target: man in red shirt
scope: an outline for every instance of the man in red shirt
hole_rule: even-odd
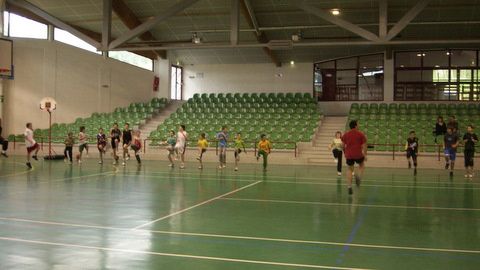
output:
[[[347,178],[348,189],[349,195],[353,195],[352,184],[352,179],[354,172],[354,167],[355,163],[359,164],[359,168],[355,175],[356,185],[360,186],[361,177],[363,176],[364,168],[364,163],[366,158],[367,148],[367,139],[363,133],[358,130],[358,124],[357,120],[353,120],[348,124],[351,130],[345,133],[342,137],[342,141],[344,145],[344,151],[348,167]]]

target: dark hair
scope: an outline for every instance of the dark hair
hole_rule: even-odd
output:
[[[442,116],[438,116],[437,119],[437,121],[441,119],[443,122],[443,117]]]
[[[413,130],[411,130],[409,134],[414,134],[417,133]]]
[[[118,126],[118,123],[116,122],[112,125],[116,126],[114,125]]]
[[[266,135],[265,134],[261,134],[260,137],[261,139],[262,137],[262,139],[266,137]]]
[[[103,131],[103,128],[101,127],[100,126],[99,130]]]
[[[224,125],[223,127],[222,125],[222,130],[226,129],[228,127]]]
[[[179,126],[182,127],[182,128],[185,132],[186,128],[185,125],[184,126],[183,124]]]
[[[29,121],[27,124],[26,122],[26,127],[28,127],[32,125],[31,121],[30,123]]]
[[[467,124],[467,129],[469,127],[473,129],[474,129],[474,128],[473,124],[469,124],[468,126]]]
[[[349,124],[350,129],[353,129],[357,127],[358,125],[358,121],[356,120],[351,120]]]
[[[206,135],[205,133],[201,133],[200,135],[203,139],[204,137],[205,139]]]
[[[79,130],[80,128],[80,132],[86,131],[85,130],[85,126],[80,126]]]
[[[340,131],[336,131],[335,136],[338,134],[340,134],[341,136],[342,132]]]
[[[129,126],[129,123],[126,123],[124,124]]]
[[[174,130],[170,130],[169,132],[175,134],[175,131]]]

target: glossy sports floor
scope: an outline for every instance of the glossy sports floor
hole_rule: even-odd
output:
[[[477,176],[471,183],[464,179],[460,170],[451,181],[444,170],[420,170],[415,178],[411,170],[368,168],[360,189],[354,188],[354,197],[348,197],[343,178],[337,178],[333,167],[271,165],[267,173],[262,172],[260,165],[242,165],[239,172],[234,172],[231,167],[219,172],[213,164],[206,164],[202,172],[192,163],[184,170],[167,168],[166,163],[158,161],[147,161],[139,168],[132,162],[125,167],[100,166],[92,159],[85,162],[82,166],[42,161],[35,163],[32,171],[26,171],[23,157],[0,158],[0,269],[280,269],[480,269],[480,183]]]

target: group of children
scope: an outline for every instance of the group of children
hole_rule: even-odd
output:
[[[461,140],[458,129],[458,123],[453,115],[450,117],[449,123],[444,123],[442,117],[438,117],[434,133],[436,143],[437,141],[437,137],[443,136],[443,145],[445,160],[445,170],[450,169],[449,174],[452,178],[455,164],[457,149],[460,145],[464,145],[464,163],[466,171],[465,178],[473,178],[474,174],[473,166],[474,168],[475,145],[478,141],[478,136],[474,133],[474,129],[473,125],[468,125],[467,130]],[[415,176],[417,173],[417,162],[419,142],[415,131],[411,130],[405,144],[406,157],[408,161],[408,168],[411,169],[413,162],[414,174]],[[342,153],[344,146],[342,140],[342,133],[337,131],[334,138],[329,146],[332,153],[337,164],[337,173],[340,177],[342,170]]]
[[[180,167],[181,169],[185,168],[185,151],[186,149],[188,136],[185,130],[186,129],[184,125],[180,125],[177,134],[172,130],[170,131],[170,135],[163,144],[167,146],[168,154],[168,158],[170,162],[169,166],[174,168],[174,161],[180,159],[181,159],[181,163]],[[227,164],[226,160],[229,136],[228,130],[227,126],[223,126],[220,131],[216,134],[215,138],[218,143],[218,150],[219,162],[218,169],[225,169]],[[262,155],[263,159],[263,169],[266,171],[268,163],[268,156],[271,152],[272,146],[270,142],[266,137],[267,136],[262,133],[258,147],[257,161]],[[246,148],[240,132],[235,135],[234,145],[235,171],[238,171],[238,166],[240,159],[240,155],[242,152],[246,153]],[[203,169],[203,159],[204,155],[207,151],[209,144],[205,133],[201,133],[197,141],[198,153],[199,169]]]
[[[118,153],[118,148],[121,144],[123,152],[123,160],[122,165],[125,166],[130,157],[129,149],[133,149],[138,164],[141,164],[141,160],[139,155],[142,145],[139,130],[134,131],[130,130],[128,122],[126,123],[123,131],[120,130],[117,123],[115,123],[112,128],[109,136],[111,141],[112,153],[114,160],[114,165],[118,165],[119,158]],[[27,152],[27,167],[31,169],[32,167],[30,160],[33,159],[38,160],[37,154],[40,148],[34,137],[32,123],[27,123],[25,133],[24,133]],[[78,137],[78,148],[79,152],[76,156],[76,160],[80,165],[82,162],[83,153],[85,150],[87,157],[89,152],[88,139],[85,127],[83,125],[79,130]],[[73,164],[73,148],[75,144],[75,138],[73,133],[70,131],[64,141],[65,148],[64,151],[64,160],[70,164]],[[100,160],[98,164],[103,164],[104,160],[104,156],[107,150],[107,136],[104,132],[103,128],[100,128],[96,137]]]

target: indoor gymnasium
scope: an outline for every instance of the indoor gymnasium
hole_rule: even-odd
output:
[[[480,183],[477,133],[480,129],[480,1],[474,0],[15,0],[0,0],[0,269],[222,269],[289,269],[480,269]]]

